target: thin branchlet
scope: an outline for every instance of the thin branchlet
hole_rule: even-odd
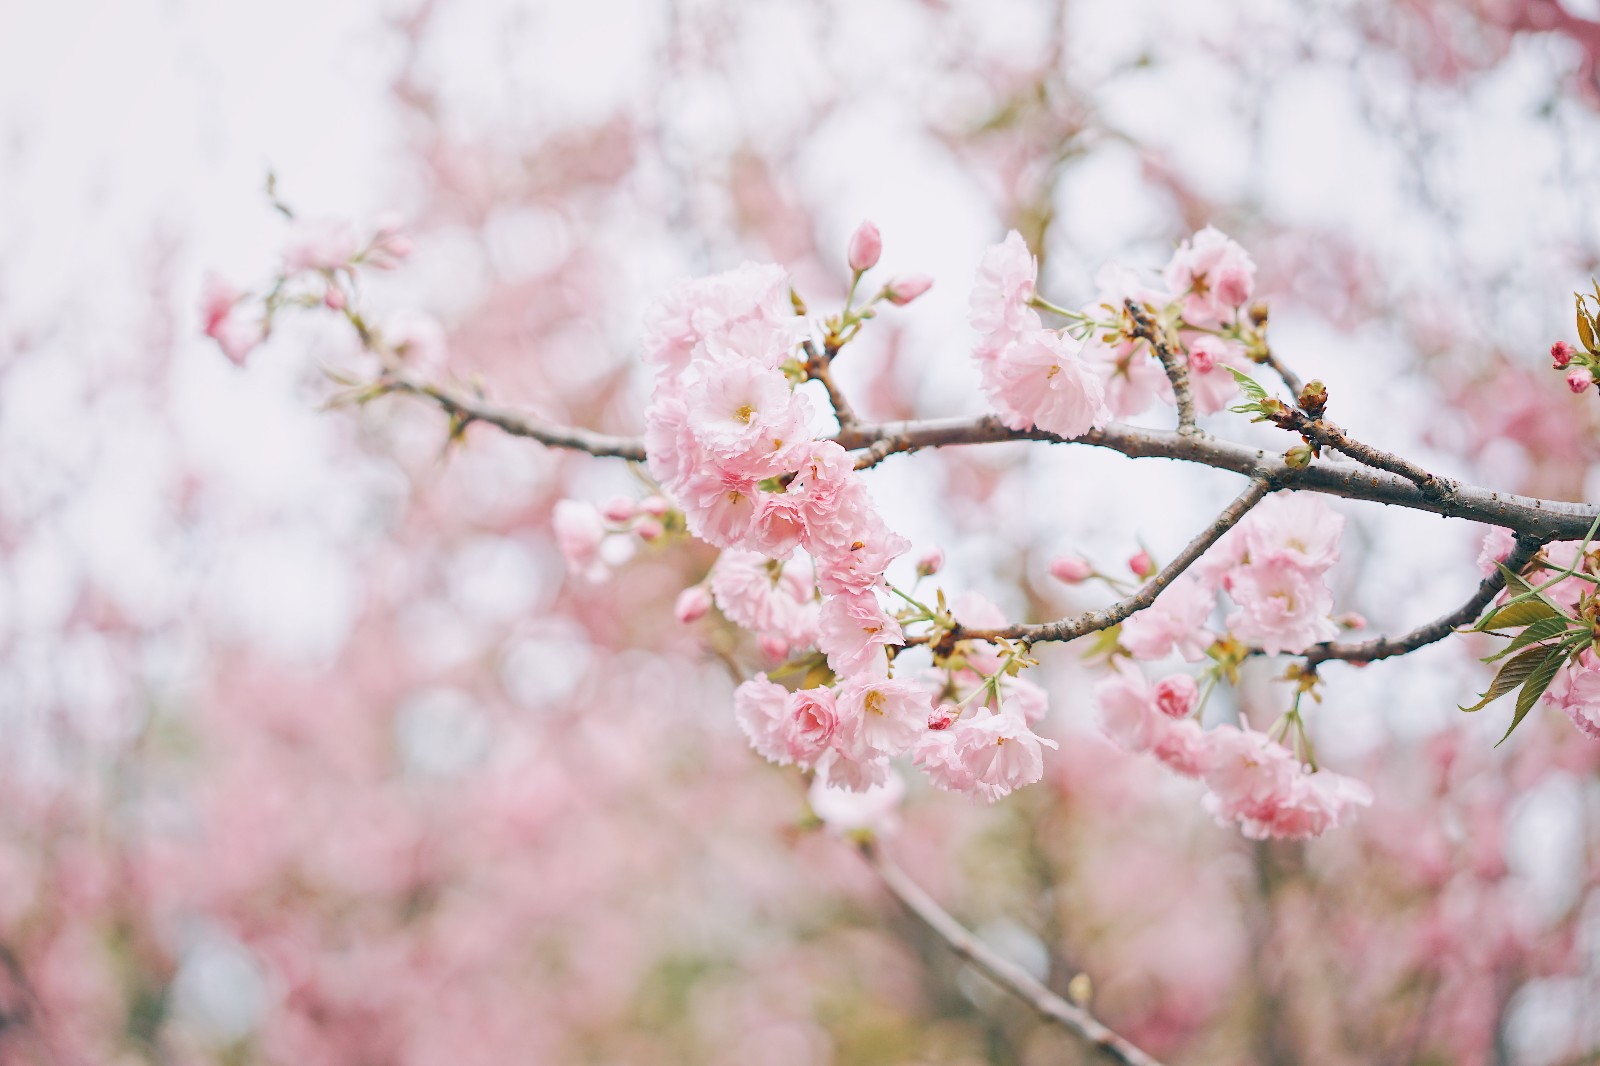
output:
[[[1124,302],[1125,311],[1134,325],[1133,336],[1147,341],[1161,364],[1172,386],[1177,407],[1179,432],[1186,435],[1198,434],[1195,407],[1189,379],[1187,362],[1175,351],[1152,321],[1147,311],[1130,298]]]
[[[960,957],[1033,1009],[1043,1019],[1063,1029],[1109,1061],[1127,1066],[1162,1066],[1157,1060],[1105,1025],[1087,1009],[1056,994],[1020,966],[998,954],[956,920],[875,844],[862,843],[861,852],[877,873],[886,889],[916,918]]]

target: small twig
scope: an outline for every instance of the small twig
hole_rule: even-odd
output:
[[[1264,479],[1252,479],[1250,485],[1237,497],[1171,561],[1135,593],[1104,608],[1054,622],[1042,624],[1019,624],[993,629],[969,629],[959,626],[946,640],[977,640],[1018,639],[1031,641],[1067,641],[1117,625],[1135,613],[1150,606],[1165,589],[1195,562],[1225,533],[1235,525],[1272,490],[1272,485]]]
[[[1372,662],[1412,652],[1443,639],[1461,626],[1471,623],[1505,586],[1504,576],[1497,567],[1494,573],[1484,578],[1471,598],[1458,608],[1397,638],[1381,637],[1368,641],[1342,644],[1326,643],[1313,646],[1304,653],[1307,663],[1312,666],[1332,660],[1360,663]],[[1519,536],[1513,549],[1504,561],[1505,567],[1516,574],[1538,553],[1543,543],[1538,537]]]
[[[1343,429],[1325,419],[1313,418],[1299,410],[1288,407],[1280,424],[1324,447],[1331,447],[1363,465],[1395,474],[1412,482],[1420,490],[1431,495],[1447,497],[1455,491],[1455,483],[1449,479],[1436,476],[1414,463],[1351,438]]]
[[[854,426],[858,421],[853,409],[831,376],[831,361],[835,353],[830,349],[826,354],[819,353],[814,343],[808,339],[803,345],[807,358],[805,368],[809,379],[820,381],[830,400],[841,429],[845,429]]]
[[[1125,310],[1135,325],[1133,335],[1148,342],[1161,364],[1172,386],[1178,411],[1178,427],[1180,433],[1189,435],[1198,433],[1195,410],[1186,361],[1173,350],[1153,324],[1145,310],[1132,299],[1124,301]]]
[[[997,954],[950,915],[875,844],[863,843],[860,851],[878,873],[884,885],[908,911],[948,945],[952,951],[1033,1009],[1041,1017],[1067,1031],[1110,1060],[1128,1066],[1161,1066],[1158,1061],[1103,1024],[1086,1009],[1057,995],[1018,965]]]

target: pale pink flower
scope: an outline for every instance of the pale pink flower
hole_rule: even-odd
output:
[[[717,462],[746,475],[762,478],[786,472],[802,457],[795,452],[795,446],[809,444],[809,398],[793,391],[783,373],[747,363],[737,363],[718,367],[718,371],[688,385],[684,391],[689,423],[702,448]]]
[[[1250,563],[1286,562],[1309,572],[1322,573],[1338,561],[1344,518],[1313,493],[1281,493],[1270,496],[1255,508],[1239,526]]]
[[[750,546],[763,555],[773,558],[786,558],[804,541],[807,528],[805,510],[797,498],[786,493],[761,492],[758,497],[757,509],[748,539]]]
[[[825,687],[798,690],[791,694],[788,704],[788,717],[785,741],[790,755],[797,764],[808,768],[814,765],[817,759],[830,748],[838,728],[839,720],[834,689]]]
[[[1154,688],[1153,693],[1154,706],[1165,715],[1174,719],[1186,718],[1194,711],[1199,702],[1199,690],[1194,678],[1186,674],[1174,674],[1162,679]]]
[[[864,221],[853,234],[848,245],[848,265],[852,271],[859,274],[868,270],[877,264],[881,256],[882,244],[881,236],[876,226],[869,221]]]
[[[999,691],[1002,709],[1006,712],[1020,715],[1024,721],[1031,725],[1041,722],[1048,714],[1048,693],[1039,685],[1024,677],[1002,677],[999,683]]]
[[[1176,298],[1182,299],[1184,321],[1202,328],[1216,328],[1233,319],[1237,311],[1252,296],[1255,265],[1243,248],[1209,225],[1179,246],[1164,271],[1164,279]]]
[[[1051,330],[1032,330],[1003,345],[982,367],[982,385],[1005,425],[1012,429],[1023,430],[1035,427],[1068,439],[1076,437],[1109,420],[1110,414],[1105,401],[1105,381],[1083,357],[1078,344]]]
[[[977,719],[961,719],[940,735],[951,737],[955,757],[970,777],[968,792],[993,802],[1019,788],[1039,780],[1043,773],[1042,747],[1058,748],[1054,741],[1037,736],[1018,715],[1001,712]]]
[[[1332,594],[1321,577],[1284,561],[1262,561],[1238,568],[1231,575],[1228,592],[1241,609],[1227,617],[1227,624],[1234,637],[1247,644],[1257,646],[1269,654],[1284,652],[1297,653],[1316,643],[1333,639],[1339,631],[1331,619]]]
[[[1174,402],[1171,384],[1158,360],[1151,354],[1147,346],[1126,344],[1109,345],[1097,336],[1087,340],[1081,350],[1082,357],[1097,369],[1103,378],[1106,403],[1109,414],[1117,418],[1130,418],[1143,413],[1155,401]]]
[[[888,660],[884,650],[890,646],[902,645],[904,640],[899,623],[885,611],[874,592],[834,594],[824,602],[819,615],[818,647],[827,655],[830,668],[841,677],[857,676],[879,678],[887,677]]]
[[[1201,778],[1210,757],[1210,747],[1207,734],[1199,722],[1192,718],[1174,719],[1162,717],[1157,724],[1150,753],[1170,770],[1188,778]]]
[[[1049,566],[1049,571],[1052,577],[1067,584],[1078,584],[1093,576],[1093,567],[1088,561],[1076,556],[1061,556],[1052,560]]]
[[[914,275],[909,277],[892,279],[884,288],[885,298],[894,305],[903,306],[913,301],[929,290],[933,283],[933,279],[926,275]]]
[[[777,634],[793,645],[809,643],[815,638],[814,580],[808,563],[801,556],[797,561],[781,562],[751,551],[727,550],[720,555],[712,570],[710,583],[718,608],[735,624],[760,634]]]
[[[676,488],[690,532],[716,547],[729,548],[742,546],[748,538],[756,515],[758,490],[752,478],[713,468],[688,478]]]
[[[348,223],[336,221],[302,221],[295,223],[285,254],[286,269],[291,272],[306,270],[332,271],[347,266],[360,249],[355,231]]]
[[[1319,835],[1344,823],[1353,815],[1355,808],[1370,806],[1374,799],[1370,790],[1363,782],[1325,770],[1309,774],[1296,774],[1288,793],[1275,805],[1252,814],[1240,815],[1239,824],[1241,834],[1250,839],[1305,839]]]
[[[1564,666],[1557,674],[1544,698],[1561,709],[1581,732],[1594,739],[1600,739],[1600,667],[1591,656],[1586,656],[1577,663]]]
[[[862,759],[833,747],[819,758],[816,765],[818,776],[832,787],[854,792],[865,792],[886,782],[891,772],[888,758],[877,755],[868,755]]]
[[[709,611],[712,603],[711,595],[702,584],[685,588],[676,599],[674,611],[676,619],[681,623],[688,624],[703,618]]]
[[[976,786],[976,775],[963,759],[956,740],[967,724],[965,719],[956,718],[935,729],[931,728],[919,739],[912,755],[913,763],[923,769],[931,784],[942,790],[967,794]]]
[[[1289,801],[1301,766],[1291,752],[1265,734],[1229,725],[1222,725],[1208,733],[1209,757],[1202,775],[1210,793],[1204,798],[1206,807],[1223,825],[1236,820],[1268,820],[1276,809]]]
[[[607,569],[600,557],[600,546],[606,534],[605,525],[598,510],[590,504],[565,498],[556,504],[552,516],[552,524],[557,543],[569,569],[586,580],[595,581],[605,576]]]
[[[243,295],[222,279],[214,275],[207,278],[202,292],[201,311],[204,324],[203,332],[215,342],[227,358],[236,365],[243,366],[248,355],[263,339],[263,330],[259,323],[253,324],[241,320],[236,312]]]
[[[739,685],[734,692],[734,708],[735,718],[755,751],[770,761],[783,765],[789,764],[793,759],[788,741],[790,710],[788,690],[769,680],[763,672]]]
[[[891,562],[910,549],[910,542],[889,529],[873,508],[864,485],[852,480],[838,497],[834,513],[811,518],[803,544],[816,560],[819,584],[824,594],[828,596],[865,593],[881,585],[884,573]]]
[[[839,748],[858,760],[877,755],[892,757],[907,753],[927,728],[927,718],[932,706],[927,689],[919,685],[903,681],[854,676],[845,679],[838,688],[837,705],[842,726]]]
[[[1040,326],[1038,314],[1030,306],[1037,278],[1037,264],[1021,235],[1013,229],[1001,244],[990,247],[981,258],[970,302],[970,323],[982,335],[975,353],[985,362],[1021,334],[1038,330]]]
[[[1201,334],[1189,343],[1189,381],[1197,412],[1201,414],[1211,414],[1222,410],[1234,402],[1238,396],[1238,385],[1229,368],[1245,372],[1251,365],[1240,346],[1223,338]]]
[[[379,327],[380,336],[389,349],[409,364],[413,370],[423,374],[437,373],[444,367],[448,356],[448,342],[446,333],[440,322],[432,316],[420,311],[400,309],[385,317]]]
[[[757,322],[797,342],[804,324],[794,314],[788,298],[789,287],[786,273],[778,266],[747,263],[737,269],[708,277],[686,280],[655,302],[646,312],[643,345],[643,360],[675,374],[687,366],[696,348],[708,340],[721,340],[742,323]]]
[[[1580,394],[1588,390],[1593,384],[1595,379],[1592,371],[1586,367],[1576,367],[1569,371],[1566,377],[1566,382],[1570,390],[1576,394]]]
[[[1476,561],[1481,573],[1488,577],[1496,572],[1497,564],[1503,562],[1509,555],[1515,545],[1515,534],[1506,528],[1496,526],[1489,529],[1483,537],[1479,554]]]
[[[607,520],[614,523],[625,523],[633,519],[638,512],[637,504],[630,497],[619,495],[611,498],[601,509],[602,516]]]
[[[1134,657],[1147,660],[1161,659],[1175,651],[1191,662],[1202,660],[1216,637],[1206,626],[1215,604],[1214,592],[1199,580],[1184,574],[1163,590],[1152,606],[1134,614],[1121,624],[1118,640]]]
[[[961,626],[971,629],[989,629],[1003,627],[1006,623],[1006,617],[1000,607],[975,590],[968,589],[959,594],[951,605],[951,612],[955,619]]]
[[[906,785],[903,777],[891,769],[883,783],[871,786],[864,791],[852,791],[836,786],[820,773],[812,782],[807,799],[811,810],[830,832],[845,835],[862,831],[883,835],[894,832],[898,827],[897,811],[906,793]]]
[[[1143,676],[1135,667],[1122,666],[1094,685],[1093,694],[1097,723],[1103,733],[1126,752],[1137,753],[1148,751],[1157,738],[1162,716],[1155,706],[1153,695]]]

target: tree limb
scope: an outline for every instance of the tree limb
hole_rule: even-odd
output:
[[[1151,321],[1147,312],[1132,299],[1124,300],[1124,309],[1134,324],[1133,336],[1144,339],[1148,342],[1163,368],[1172,386],[1178,413],[1179,432],[1188,435],[1198,433],[1195,409],[1186,361],[1168,345]]]
[[[1085,1009],[1057,995],[1018,965],[997,954],[950,915],[875,844],[863,843],[860,850],[886,887],[908,911],[948,945],[950,949],[1010,993],[1018,997],[1044,1019],[1066,1030],[1109,1060],[1127,1066],[1161,1066],[1158,1061],[1104,1025]]]

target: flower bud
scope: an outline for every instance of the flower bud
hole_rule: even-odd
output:
[[[653,542],[661,537],[664,533],[664,528],[660,522],[652,518],[647,517],[640,520],[634,527],[634,532],[643,542]]]
[[[867,271],[877,264],[881,255],[882,247],[881,237],[876,227],[870,222],[863,222],[850,239],[848,250],[848,263],[851,270],[858,274]]]
[[[1309,466],[1313,457],[1311,447],[1303,442],[1290,448],[1285,454],[1284,458],[1287,465],[1292,469],[1303,469]]]
[[[1574,347],[1566,341],[1559,341],[1551,346],[1550,353],[1553,360],[1554,368],[1558,369],[1567,367],[1575,353]]]
[[[657,495],[653,495],[644,499],[639,506],[641,511],[657,519],[664,517],[671,509],[670,502],[664,497]]]
[[[634,517],[637,512],[636,504],[626,496],[618,496],[612,498],[602,509],[601,513],[608,520],[617,523],[627,522]]]
[[[916,564],[916,572],[919,577],[929,577],[939,572],[944,562],[944,555],[941,549],[936,546],[927,550],[918,560]]]
[[[1170,717],[1177,719],[1186,718],[1199,703],[1199,692],[1195,680],[1188,674],[1176,674],[1163,679],[1154,688],[1155,704],[1159,710]]]
[[[324,295],[324,305],[331,310],[338,311],[342,310],[346,307],[347,301],[346,295],[342,287],[336,282],[330,281]]]
[[[928,728],[932,730],[945,730],[959,717],[959,709],[955,704],[946,703],[941,705],[928,716]]]
[[[1352,611],[1348,611],[1337,616],[1334,620],[1340,627],[1349,630],[1357,630],[1367,628],[1367,619],[1359,613]]]
[[[1196,344],[1191,350],[1189,356],[1189,365],[1194,372],[1203,374],[1212,371],[1216,365],[1216,358],[1214,352],[1209,345]]]
[[[1052,577],[1066,584],[1075,584],[1083,582],[1093,575],[1093,568],[1086,560],[1075,556],[1060,556],[1050,562],[1049,571]]]
[[[1592,385],[1594,380],[1593,373],[1587,367],[1574,367],[1566,377],[1567,384],[1571,391],[1577,394],[1583,393]]]
[[[688,624],[703,618],[709,611],[713,601],[709,592],[703,585],[695,585],[684,589],[677,597],[674,610],[675,616],[680,623]]]
[[[789,650],[789,644],[781,635],[769,633],[761,636],[758,642],[764,654],[772,661],[781,661],[787,657]]]
[[[897,306],[904,306],[928,291],[934,280],[926,275],[915,275],[907,278],[897,278],[888,283],[884,288],[885,297],[889,302]]]
[[[1324,384],[1319,380],[1314,380],[1305,384],[1297,398],[1298,406],[1314,418],[1320,418],[1324,412],[1328,399],[1328,393]]]
[[[1148,553],[1142,549],[1129,558],[1128,563],[1129,568],[1134,575],[1141,578],[1145,578],[1155,573],[1155,564]]]

